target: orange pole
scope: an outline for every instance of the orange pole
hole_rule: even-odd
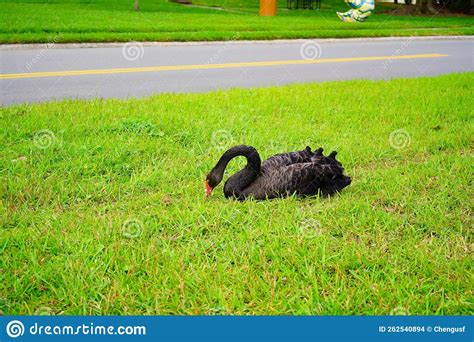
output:
[[[277,11],[277,0],[260,0],[260,16],[275,16]]]

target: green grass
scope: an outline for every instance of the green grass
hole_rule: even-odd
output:
[[[335,14],[335,10],[344,11],[349,7],[341,0],[324,0],[321,12],[304,10],[288,11],[285,7],[285,1],[280,1],[278,17],[258,17],[258,1],[197,0],[193,3],[200,5],[227,5],[222,9],[188,7],[173,3],[169,3],[165,0],[142,1],[140,13],[133,12],[133,0],[114,0],[82,1],[77,0],[47,1],[26,0],[20,1],[12,1],[0,0],[0,43],[82,42],[141,41],[184,41],[250,39],[355,37],[407,36],[416,35],[474,35],[474,24],[472,18],[467,16],[395,16],[388,14],[374,14],[366,23],[358,24],[341,23]],[[377,4],[376,12],[384,6]]]
[[[7,314],[426,314],[473,314],[472,203],[473,72],[433,78],[338,82],[249,90],[231,90],[203,94],[161,95],[145,99],[68,101],[0,108],[0,313]],[[279,152],[301,149],[308,145],[338,150],[347,173],[353,177],[352,185],[336,197],[237,202],[225,199],[220,185],[209,200],[204,199],[204,178],[226,147],[241,143],[255,146],[264,158]],[[230,164],[227,177],[245,163],[239,158]],[[403,132],[398,138],[389,143],[392,132]]]

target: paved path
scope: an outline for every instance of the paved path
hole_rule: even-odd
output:
[[[1,104],[48,101],[57,98],[77,98],[145,96],[162,92],[199,92],[234,87],[256,87],[297,83],[367,78],[372,79],[388,79],[398,77],[417,77],[459,72],[474,71],[474,37],[445,38],[362,39],[348,40],[306,40],[255,42],[189,43],[158,44],[154,43],[102,44],[86,47],[80,45],[20,46],[1,46],[0,80]]]

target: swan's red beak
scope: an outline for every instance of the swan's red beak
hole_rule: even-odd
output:
[[[206,197],[209,197],[210,196],[213,189],[209,184],[209,182],[210,181],[206,180]]]

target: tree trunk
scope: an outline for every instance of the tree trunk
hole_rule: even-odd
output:
[[[427,9],[428,13],[433,14],[437,14],[437,10],[434,8],[433,4],[433,0],[427,0]]]
[[[139,10],[139,0],[135,0],[134,3],[134,8],[137,13]]]
[[[421,8],[423,0],[416,0],[416,5],[415,3],[416,8],[416,12],[421,12]]]
[[[416,2],[417,10],[419,13],[424,14],[433,14],[437,13],[437,12],[433,6],[433,0],[417,0]]]

